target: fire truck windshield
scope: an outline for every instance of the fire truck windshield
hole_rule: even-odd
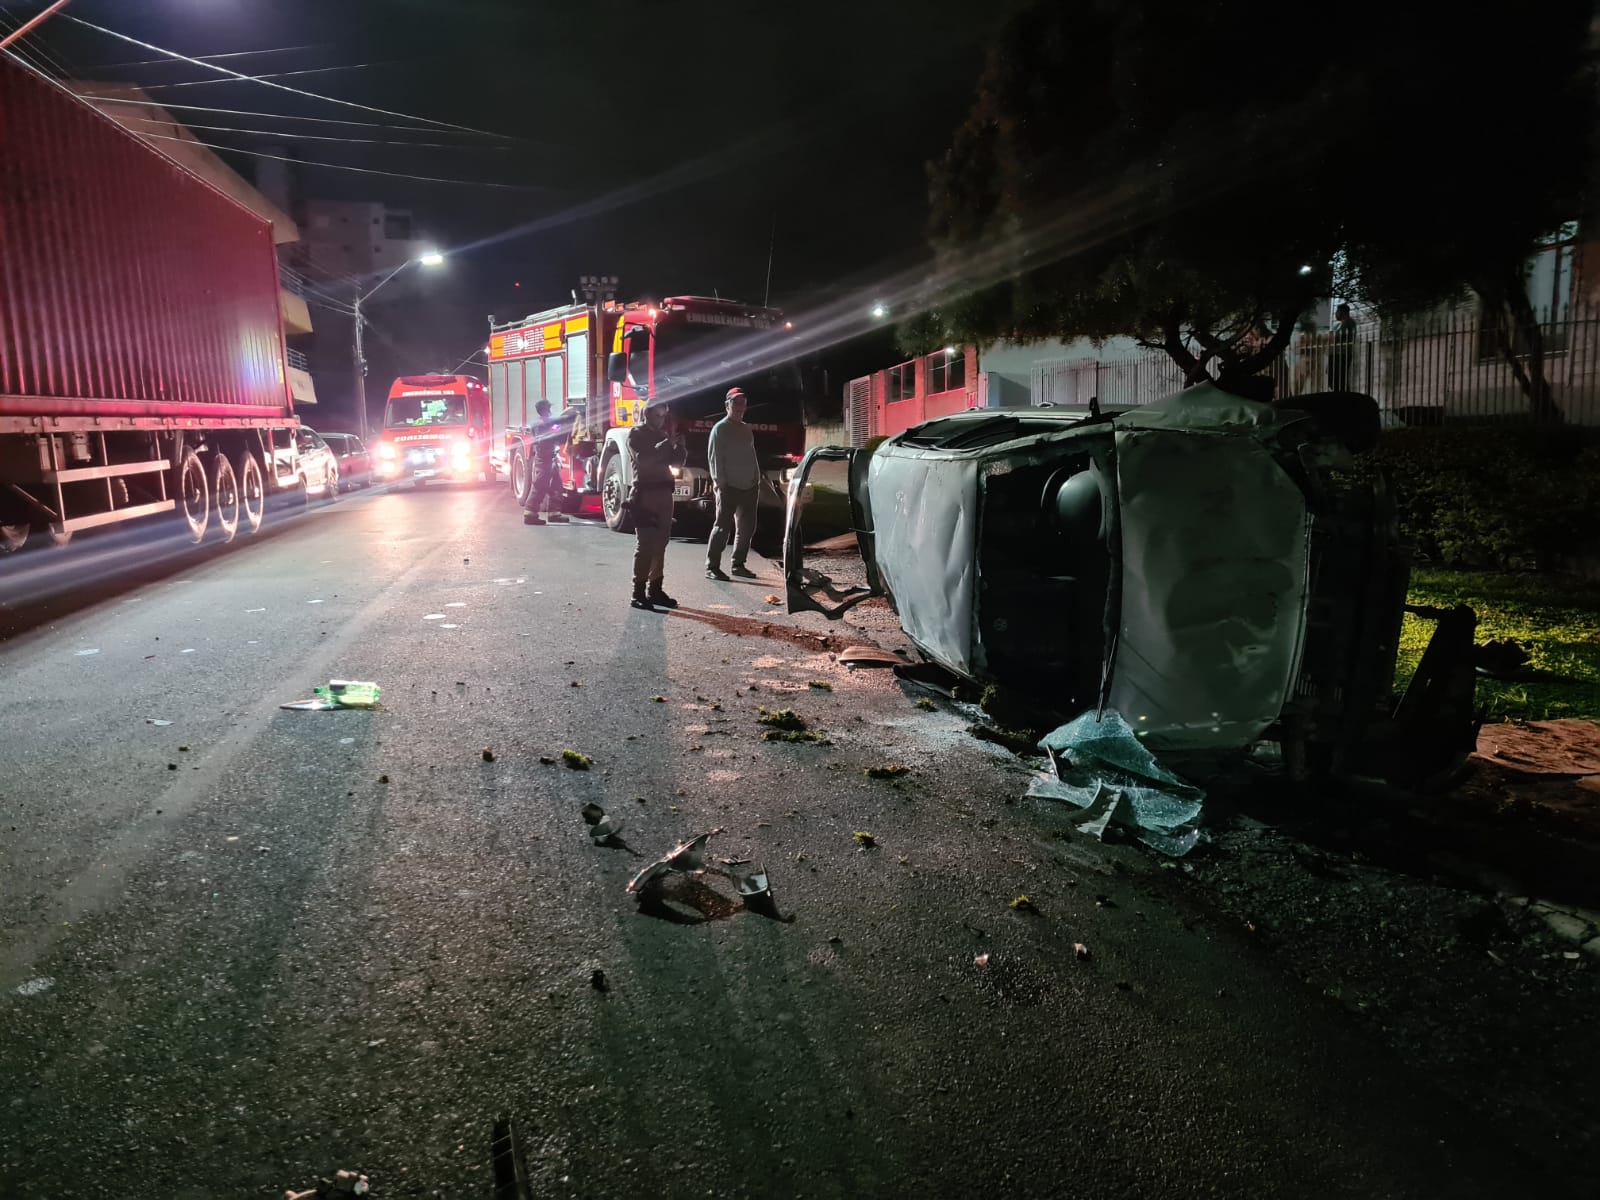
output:
[[[415,396],[394,398],[389,401],[385,425],[389,428],[401,428],[421,426],[462,425],[467,423],[466,401],[462,395],[445,395],[441,396]]]
[[[665,393],[687,394],[705,389],[725,389],[734,385],[774,392],[799,392],[804,387],[799,368],[790,358],[776,358],[775,332],[762,329],[733,329],[711,325],[676,323],[663,326],[656,331],[656,386]]]

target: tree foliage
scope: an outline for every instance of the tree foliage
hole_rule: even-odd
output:
[[[1046,0],[1016,15],[989,56],[971,111],[930,173],[930,233],[944,264],[933,316],[905,334],[917,342],[1130,335],[1167,351],[1193,379],[1213,368],[1225,382],[1247,379],[1279,355],[1312,303],[1335,292],[1392,313],[1416,312],[1474,289],[1508,313],[1523,285],[1522,266],[1547,234],[1582,211],[1594,88],[1588,72],[1588,5],[1574,0],[1540,0],[1490,21],[1438,0],[1399,5],[1360,0],[1317,10],[1313,25],[1243,0]]]

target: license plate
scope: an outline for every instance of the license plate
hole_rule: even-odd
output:
[[[693,495],[692,485],[679,483],[674,486],[674,497],[689,497]]]
[[[414,472],[414,476],[418,478],[426,478],[436,476],[439,472],[432,469],[421,469]]]

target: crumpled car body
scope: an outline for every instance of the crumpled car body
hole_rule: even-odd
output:
[[[1155,752],[1222,752],[1276,739],[1301,763],[1349,765],[1394,710],[1390,695],[1410,567],[1392,500],[1380,476],[1351,474],[1352,452],[1377,436],[1377,405],[1351,393],[1299,398],[1294,409],[1247,400],[1203,384],[1148,406],[1103,418],[1049,409],[969,411],[911,428],[871,450],[815,449],[793,476],[785,548],[789,608],[836,615],[867,594],[886,594],[907,634],[924,656],[969,681],[1021,689],[1066,712],[1117,710]],[[848,461],[852,518],[866,567],[866,586],[844,594],[803,565],[801,494],[815,460]]]

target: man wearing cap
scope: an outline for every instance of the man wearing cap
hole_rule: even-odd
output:
[[[715,424],[710,432],[708,449],[709,471],[715,490],[716,508],[715,523],[709,539],[706,572],[708,578],[725,581],[730,577],[721,570],[721,557],[731,535],[733,537],[732,574],[744,578],[757,578],[746,562],[755,529],[761,471],[754,440],[754,430],[743,420],[747,405],[745,394],[737,387],[728,391],[725,400],[726,416]]]

